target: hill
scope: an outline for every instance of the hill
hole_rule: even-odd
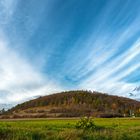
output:
[[[45,96],[25,102],[16,106],[9,110],[3,115],[2,114],[1,118],[7,117],[8,118],[23,118],[52,117],[78,117],[85,116],[106,117],[119,117],[135,115],[136,116],[140,116],[140,102],[127,98],[109,95],[97,92],[85,91],[65,91],[67,92],[63,92]]]

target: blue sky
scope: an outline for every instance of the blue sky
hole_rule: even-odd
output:
[[[41,0],[37,1],[33,0],[1,0],[0,5],[0,81],[3,81],[0,85],[0,103],[15,103],[23,101],[34,96],[43,95],[65,90],[80,89],[95,90],[121,96],[129,96],[129,93],[133,91],[134,88],[140,85],[140,14],[139,10],[140,4],[140,0],[124,0],[126,1],[118,0]]]

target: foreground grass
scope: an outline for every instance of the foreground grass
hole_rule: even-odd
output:
[[[14,120],[0,121],[0,139],[3,140],[139,140],[140,138],[140,118],[133,118],[135,119],[129,118],[111,118],[107,119],[94,119],[95,124],[101,129],[89,130],[91,131],[78,129],[75,128],[75,125],[78,120],[79,119],[53,119],[25,120]]]

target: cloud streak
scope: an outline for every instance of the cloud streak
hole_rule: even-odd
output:
[[[140,68],[140,64],[138,63],[134,63],[139,57],[137,56],[140,56],[140,43],[139,38],[128,50],[123,53],[119,55],[113,59],[104,64],[105,63],[101,63],[101,65],[98,65],[98,61],[97,61],[96,65],[97,64],[99,68],[96,72],[94,72],[86,81],[85,79],[81,85],[81,87],[87,86],[87,88],[99,90],[103,92],[108,92],[113,94],[117,94],[121,95],[128,96],[127,94],[132,91],[133,87],[134,87],[138,84],[136,83],[124,83],[126,82],[122,81],[121,82],[122,78],[129,76],[129,74],[130,74],[137,69]],[[114,51],[109,55],[106,56],[110,56],[116,51]],[[98,57],[94,59],[97,60],[98,60]],[[125,40],[125,38],[122,39]],[[131,64],[131,65],[128,64],[132,63]]]

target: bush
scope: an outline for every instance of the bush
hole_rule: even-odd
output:
[[[85,118],[81,118],[80,121],[79,120],[76,124],[76,128],[79,129],[90,130],[88,129],[92,130],[96,129],[96,124],[95,126],[94,122],[92,118],[84,117]]]

